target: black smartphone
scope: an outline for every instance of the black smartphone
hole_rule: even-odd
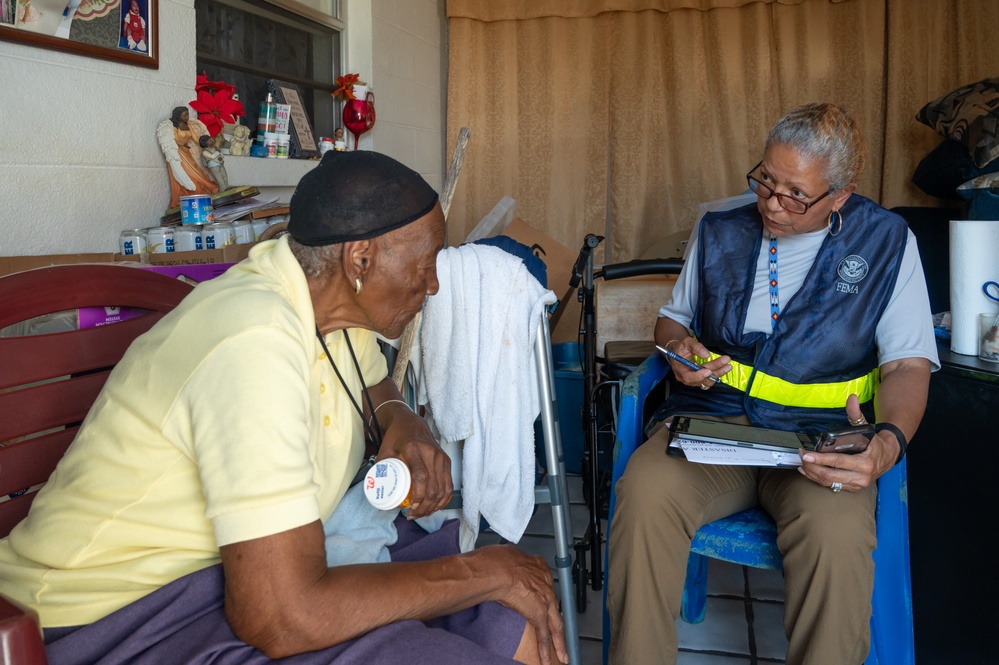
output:
[[[866,449],[876,432],[873,424],[865,424],[838,430],[828,431],[821,433],[814,447],[814,452],[827,453],[854,454],[862,452]]]

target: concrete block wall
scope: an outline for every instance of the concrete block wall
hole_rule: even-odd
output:
[[[373,75],[377,117],[375,128],[371,132],[375,149],[393,156],[420,173],[440,192],[447,166],[445,155],[447,137],[445,132],[447,81],[447,21],[444,0],[371,0],[371,15]]]

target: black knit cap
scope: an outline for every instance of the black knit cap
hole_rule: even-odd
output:
[[[431,211],[438,200],[438,195],[419,174],[388,156],[370,151],[331,151],[325,154],[319,165],[301,179],[291,199],[288,232],[299,243],[310,246],[327,245],[372,238],[402,227],[424,216]]]

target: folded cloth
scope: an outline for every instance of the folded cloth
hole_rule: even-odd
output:
[[[391,561],[389,547],[397,543],[398,536],[395,520],[401,510],[380,510],[371,505],[364,495],[362,484],[358,483],[349,489],[330,517],[324,524],[326,553],[328,566],[368,563],[383,563]],[[439,511],[433,514],[414,521],[427,532],[432,533],[439,530],[447,517]]]
[[[398,536],[393,522],[400,510],[380,510],[371,505],[364,495],[362,483],[358,483],[348,490],[330,517],[324,524],[327,565],[331,566],[366,563],[385,563],[391,561],[388,546],[395,543]]]
[[[520,259],[496,247],[471,244],[443,250],[436,259],[440,289],[424,306],[420,333],[421,363],[418,402],[426,405],[442,438],[448,442],[464,441],[462,459],[462,550],[474,546],[481,514],[504,539],[518,542],[533,512],[535,467],[533,424],[540,410],[533,348],[542,311],[557,298],[539,284]]]

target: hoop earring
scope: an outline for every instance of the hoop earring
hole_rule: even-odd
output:
[[[834,210],[831,211],[827,220],[828,233],[832,236],[837,236],[841,233],[843,226],[843,215],[838,211]],[[832,222],[833,216],[834,215],[838,218],[838,223],[836,232],[832,231],[833,226]]]
[[[359,278],[355,278],[355,286],[356,294],[359,295],[362,293],[363,289],[363,284]]]

